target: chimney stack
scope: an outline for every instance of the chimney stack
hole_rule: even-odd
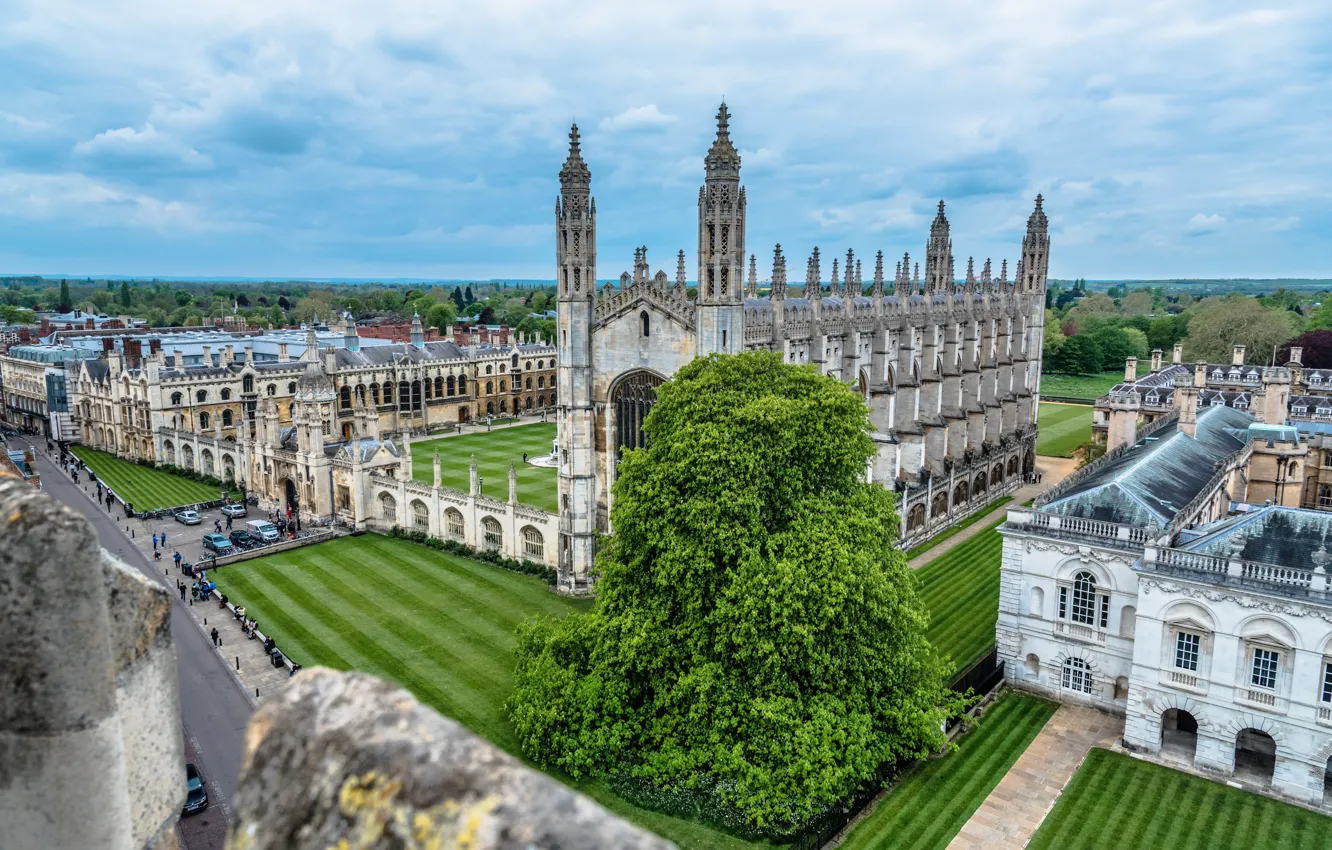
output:
[[[1162,357],[1163,353],[1161,349],[1154,349],[1151,353],[1151,370],[1153,373],[1161,371],[1162,366]]]
[[[1130,383],[1136,381],[1137,361],[1137,356],[1128,356],[1125,362],[1124,381]]]
[[[1290,350],[1288,365],[1302,365],[1302,347],[1292,346]]]
[[[1244,364],[1245,346],[1238,344],[1233,346],[1232,361],[1232,365],[1239,366]]]
[[[1192,437],[1196,437],[1196,426],[1198,399],[1198,389],[1194,384],[1193,376],[1186,372],[1176,380],[1174,404],[1178,412],[1178,428],[1180,432]],[[1205,364],[1199,363],[1198,366],[1201,371]]]
[[[279,362],[284,363],[289,362],[288,343],[283,342],[278,345],[278,358]]]
[[[1200,389],[1206,386],[1207,380],[1206,363],[1199,361],[1194,364],[1194,373],[1192,385],[1195,389]]]
[[[211,346],[207,345],[203,346],[202,362],[205,367],[211,367],[213,363],[212,356]]]
[[[1176,342],[1173,347],[1172,364],[1182,364],[1183,343],[1181,342]]]

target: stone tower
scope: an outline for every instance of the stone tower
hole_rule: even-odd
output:
[[[933,221],[926,251],[925,289],[927,293],[952,291],[954,282],[954,272],[949,222],[946,217],[944,200],[939,200],[937,216]]]
[[[741,159],[729,136],[729,113],[724,102],[717,113],[717,135],[705,159],[705,185],[700,189],[698,245],[699,266],[697,308],[697,350],[700,357],[716,352],[734,353],[743,350],[744,311],[743,306],[743,280],[745,256],[745,193],[739,179]]]
[[[590,194],[591,173],[581,155],[577,124],[571,127],[569,153],[560,172],[561,192],[556,204],[558,303],[558,384],[560,388],[558,410],[559,586],[568,593],[585,586],[595,553],[595,516],[597,501],[595,470],[595,431],[593,401],[592,334],[594,319],[596,282],[596,246],[595,203]]]

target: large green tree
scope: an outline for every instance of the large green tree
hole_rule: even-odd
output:
[[[1206,300],[1195,309],[1188,323],[1188,331],[1184,341],[1184,352],[1189,359],[1225,363],[1230,362],[1233,345],[1244,344],[1246,362],[1258,364],[1268,363],[1274,355],[1274,351],[1300,332],[1300,318],[1287,309],[1265,307],[1255,298],[1240,295]]]
[[[59,292],[59,302],[57,306],[57,310],[63,313],[67,313],[73,310],[73,305],[70,288],[67,280],[62,279],[60,283]]]
[[[615,774],[671,789],[691,789],[735,808],[753,828],[783,832],[845,799],[883,764],[912,760],[942,745],[941,722],[962,703],[945,685],[949,667],[924,638],[927,617],[902,554],[893,546],[897,525],[893,494],[863,474],[874,451],[866,406],[850,388],[809,368],[784,364],[780,355],[765,352],[697,359],[659,389],[657,403],[646,420],[647,449],[625,452],[614,487],[614,533],[598,552],[598,599],[591,613],[529,623],[520,628],[510,714],[528,756],[576,776]]]

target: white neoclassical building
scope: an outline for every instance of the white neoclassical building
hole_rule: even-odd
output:
[[[1251,469],[1274,450],[1300,442],[1294,427],[1257,421],[1249,413],[1222,406],[1197,406],[1194,387],[1184,386],[1176,412],[1137,432],[1136,438],[1070,477],[1029,507],[1011,509],[1005,524],[997,646],[1009,684],[1125,716],[1124,745],[1202,773],[1232,777],[1313,805],[1323,805],[1332,748],[1332,603],[1325,570],[1332,545],[1332,516],[1276,503],[1249,504]]]

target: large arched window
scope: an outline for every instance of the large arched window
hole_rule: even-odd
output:
[[[645,338],[650,336],[650,319],[649,315],[645,310],[640,313],[640,335]]]
[[[465,395],[467,392],[467,379],[465,375],[459,375],[457,389],[459,395]]]
[[[455,508],[448,508],[445,514],[446,533],[449,538],[456,540],[463,540],[465,535],[463,514]]]
[[[201,429],[209,429],[211,420],[207,411],[199,413],[199,423]]]
[[[388,405],[393,403],[393,383],[386,382],[383,386],[382,390],[383,394],[383,404]]]
[[[350,387],[344,385],[340,390],[340,404],[343,409],[349,409],[352,405],[352,399]]]
[[[447,395],[451,397],[455,395],[456,387],[455,377],[451,375],[447,378]]]
[[[223,401],[230,400],[231,396],[231,392],[229,388],[223,388],[220,392],[220,396]]]
[[[1069,658],[1064,663],[1062,670],[1062,678],[1061,683],[1063,688],[1072,691],[1090,694],[1092,690],[1092,674],[1086,662],[1079,658]]]
[[[492,517],[488,516],[482,520],[483,539],[483,543],[485,550],[495,552],[501,551],[503,542],[503,537],[502,528],[499,522]]]
[[[544,557],[544,538],[540,531],[531,526],[526,526],[522,529],[524,558],[538,562],[542,561]]]
[[[396,503],[393,497],[388,493],[382,493],[379,497],[381,517],[385,522],[396,523],[397,519],[396,510]]]
[[[419,500],[413,500],[411,504],[413,520],[413,528],[420,531],[424,531],[428,532],[429,528],[428,512],[427,507],[423,501]]]
[[[243,393],[250,393],[254,392],[254,380],[252,375],[244,375],[242,382]]]
[[[207,400],[207,390],[199,390],[196,394],[196,401],[199,403],[205,403]]]
[[[380,406],[380,389],[379,384],[375,383],[370,385],[370,391],[373,404],[376,406]]]
[[[1059,618],[1077,623],[1106,629],[1108,623],[1109,594],[1099,593],[1093,573],[1084,570],[1075,575],[1071,586],[1061,585],[1059,589]]]

